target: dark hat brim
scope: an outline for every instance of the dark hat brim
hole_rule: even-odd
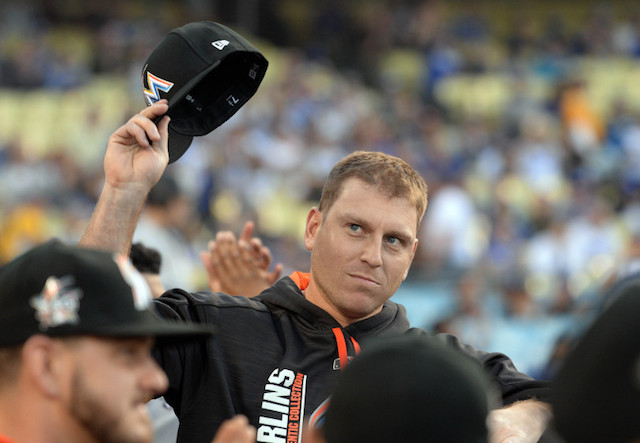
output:
[[[170,121],[169,128],[168,148],[169,158],[169,164],[173,163],[179,159],[187,150],[190,146],[193,140],[193,135],[189,135],[183,134],[175,130]],[[176,106],[197,84],[220,64],[220,60],[207,68],[188,82],[169,99],[169,109],[167,114],[171,116],[172,108]]]
[[[179,159],[187,150],[190,146],[193,140],[193,136],[181,134],[172,129],[170,125],[169,129],[168,146],[169,164],[173,163]]]
[[[212,337],[215,332],[214,326],[210,325],[179,322],[166,319],[162,319],[150,311],[140,312],[138,317],[127,322],[122,322],[116,323],[110,322],[103,325],[93,323],[89,326],[75,325],[49,329],[46,334],[52,336],[69,336],[88,335],[110,337],[155,337],[158,339],[174,339],[179,340],[202,339]]]

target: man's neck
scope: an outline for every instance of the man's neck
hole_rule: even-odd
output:
[[[9,443],[63,443],[80,441],[85,442],[94,442],[95,440],[84,427],[68,414],[64,405],[57,401],[43,397],[39,395],[33,396],[26,394],[22,397],[0,398],[0,443],[5,443],[1,438],[8,438]]]
[[[345,328],[352,324],[373,316],[377,314],[381,309],[367,316],[359,317],[351,317],[344,314],[336,307],[327,301],[328,300],[318,292],[313,290],[314,289],[311,282],[309,289],[308,287],[303,293],[306,299],[329,314],[339,323],[341,327]]]
[[[310,302],[322,309],[330,315],[344,328],[352,324],[375,315],[381,311],[382,307],[378,310],[370,315],[358,318],[350,317],[341,312],[340,310],[328,301],[327,297],[325,297],[314,282],[310,273],[295,272],[290,276],[298,286],[305,298]]]

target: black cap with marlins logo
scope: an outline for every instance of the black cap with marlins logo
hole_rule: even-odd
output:
[[[182,323],[161,319],[154,311],[149,287],[144,279],[124,255],[66,245],[59,241],[53,240],[29,250],[0,268],[0,348],[19,345],[37,333],[54,337],[88,335],[110,337],[132,337],[151,336],[165,340],[188,340],[211,337],[213,326]]]
[[[172,118],[169,127],[169,164],[181,157],[191,144],[193,137],[208,134],[230,118],[255,94],[266,73],[268,62],[255,46],[232,29],[213,21],[200,21],[186,24],[169,32],[152,52],[145,63],[142,74],[145,101],[148,106],[165,97],[170,102],[167,114]]]

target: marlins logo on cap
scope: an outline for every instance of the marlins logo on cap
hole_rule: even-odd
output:
[[[147,59],[142,74],[143,91],[146,104],[150,105],[165,97],[170,102],[167,114],[172,118],[169,127],[169,163],[174,162],[183,155],[190,145],[194,136],[200,136],[208,134],[234,115],[256,92],[265,75],[268,63],[265,57],[246,39],[226,26],[210,21],[188,23],[168,33]]]

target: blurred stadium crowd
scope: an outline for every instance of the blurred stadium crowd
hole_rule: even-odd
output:
[[[145,58],[168,31],[190,21],[215,20],[237,29],[263,50],[271,65],[262,87],[245,108],[211,135],[196,139],[185,156],[167,169],[191,203],[192,216],[173,227],[191,251],[193,272],[187,281],[167,282],[196,290],[207,284],[196,254],[218,229],[239,231],[245,220],[256,220],[258,233],[272,249],[275,259],[289,267],[306,268],[309,259],[301,242],[306,212],[317,201],[325,175],[336,161],[352,150],[380,150],[405,158],[423,174],[431,190],[413,270],[397,298],[408,305],[413,322],[433,330],[450,331],[486,350],[504,349],[522,369],[540,377],[550,376],[564,339],[580,328],[599,303],[594,287],[633,266],[640,253],[640,14],[631,2],[532,1],[525,9],[510,1],[406,0],[361,2],[332,0],[146,1],[29,1],[0,3],[0,265],[31,245],[53,236],[72,241],[79,239],[101,187],[103,154],[109,134],[144,105],[140,77]]]

